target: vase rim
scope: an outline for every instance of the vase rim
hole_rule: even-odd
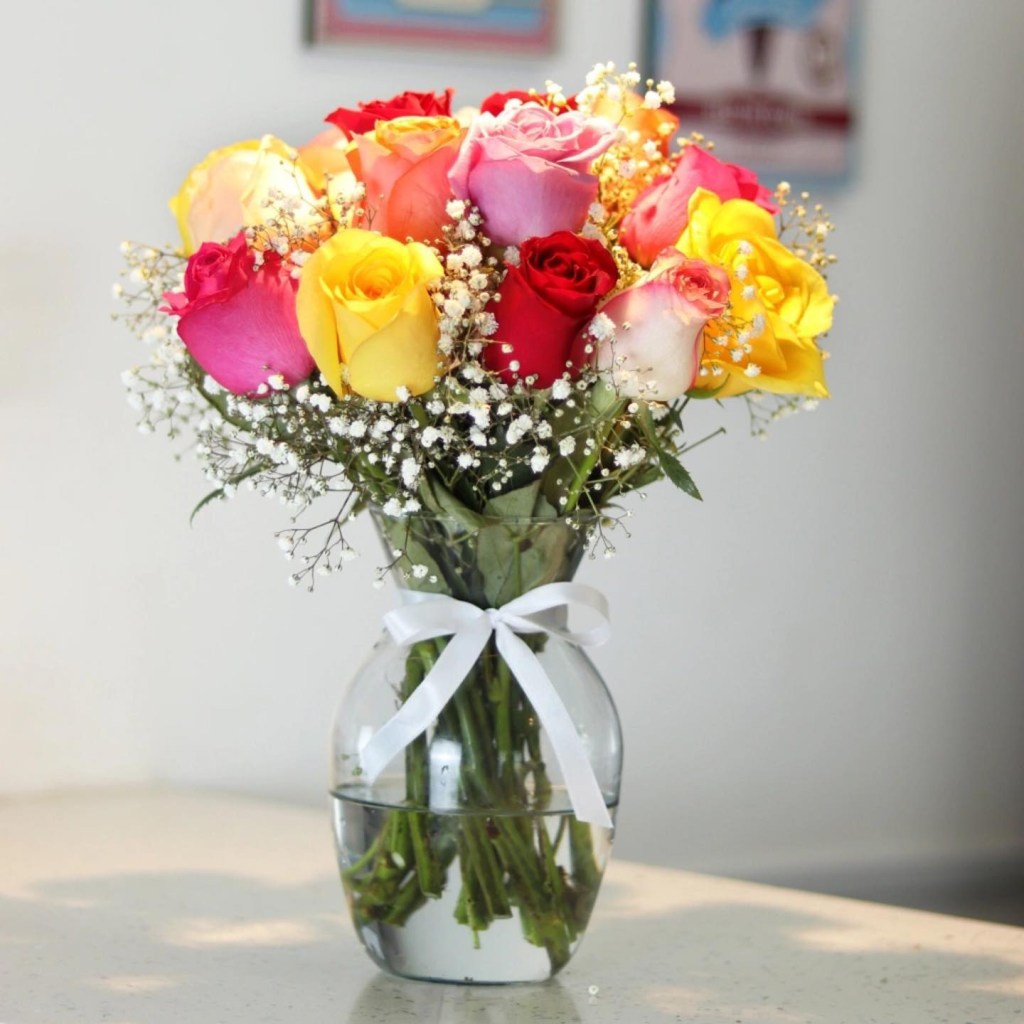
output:
[[[467,529],[473,529],[504,525],[524,525],[528,526],[549,524],[567,526],[571,528],[573,524],[590,525],[597,523],[602,517],[600,513],[592,510],[575,510],[568,515],[546,516],[491,516],[466,510],[469,516],[465,517],[453,512],[432,512],[423,510],[395,515],[385,512],[379,505],[367,505],[366,510],[372,517],[398,522],[405,520],[425,522],[441,522],[457,524]]]

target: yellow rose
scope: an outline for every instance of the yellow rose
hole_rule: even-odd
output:
[[[280,192],[285,198],[298,200],[294,215],[300,226],[312,227],[320,218],[314,207],[317,198],[303,166],[292,149],[274,136],[267,135],[260,140],[247,140],[214,151],[189,172],[177,195],[170,202],[171,209],[177,219],[186,255],[190,255],[205,241],[225,242],[243,228],[260,226],[276,215],[275,207],[265,205],[272,191]]]
[[[314,252],[302,269],[296,301],[299,328],[316,363],[334,391],[340,395],[350,391],[378,401],[395,402],[399,388],[407,388],[410,394],[421,394],[431,389],[438,371],[437,343],[439,332],[436,309],[426,285],[444,274],[439,260],[429,248],[417,242],[404,244],[373,231],[343,228]]]
[[[676,245],[685,255],[722,266],[729,272],[731,283],[730,302],[732,314],[747,325],[744,334],[726,333],[718,322],[707,324],[702,370],[696,387],[719,388],[715,397],[727,397],[755,389],[781,394],[827,397],[822,354],[815,340],[831,328],[833,301],[822,275],[779,242],[772,215],[748,200],[734,199],[725,202],[707,190],[697,189],[689,201],[687,226]]]

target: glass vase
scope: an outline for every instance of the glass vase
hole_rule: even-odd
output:
[[[622,766],[621,729],[612,698],[588,656],[570,636],[557,635],[566,624],[564,612],[554,614],[555,630],[520,634],[566,710],[608,814],[603,825],[578,820],[555,744],[491,635],[452,697],[372,782],[361,765],[364,746],[422,684],[450,640],[443,636],[400,646],[386,629],[351,684],[339,708],[334,726],[332,795],[338,863],[354,925],[370,957],[389,973],[416,979],[473,983],[540,982],[557,974],[575,952],[587,927],[611,848]],[[546,584],[570,582],[588,545],[587,527],[561,520],[489,520],[412,516],[393,518],[373,513],[404,603],[431,600],[425,594],[442,594],[484,609],[495,609]]]

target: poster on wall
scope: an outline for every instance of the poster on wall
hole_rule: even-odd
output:
[[[401,43],[434,47],[438,45],[528,54],[550,52],[555,46],[557,0],[306,0],[307,36],[312,43]]]
[[[684,132],[697,131],[714,141],[722,158],[755,168],[765,180],[789,179],[796,188],[835,185],[848,179],[854,117],[852,94],[858,0],[647,0],[648,76],[670,80],[676,87],[676,113],[680,116]]]

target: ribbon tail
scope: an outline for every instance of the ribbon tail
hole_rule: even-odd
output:
[[[491,626],[486,616],[481,616],[478,622],[474,622],[455,633],[431,670],[393,716],[372,736],[360,752],[360,765],[364,776],[371,783],[377,778],[394,756],[404,749],[427,729],[449,702],[478,659],[491,634]]]
[[[575,815],[579,821],[610,828],[612,823],[606,804],[574,722],[542,666],[528,645],[503,624],[498,624],[496,631],[497,647],[546,729],[561,770]]]

